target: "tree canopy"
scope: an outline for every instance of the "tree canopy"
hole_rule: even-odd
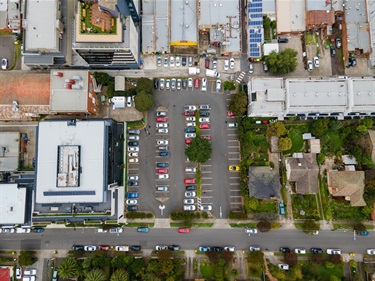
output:
[[[153,92],[153,81],[148,78],[141,77],[137,82],[136,90],[138,94],[139,93],[143,91],[147,93],[148,94],[152,94]]]
[[[210,159],[212,153],[212,149],[211,142],[208,140],[203,138],[197,137],[192,139],[191,144],[187,146],[186,150],[185,148],[185,153],[191,162],[196,162],[203,163]]]
[[[27,266],[31,265],[36,262],[37,259],[35,257],[36,252],[35,251],[31,251],[23,250],[20,253],[19,258],[18,256],[18,261],[21,266]]]
[[[233,112],[234,112],[235,116],[243,116],[247,111],[248,101],[247,94],[244,92],[239,92],[233,96],[230,102],[229,106],[229,110]]]
[[[292,140],[288,137],[280,137],[278,141],[278,147],[280,151],[286,151],[290,149],[291,149],[292,145]]]
[[[268,221],[262,220],[257,223],[257,229],[261,232],[266,232],[270,231],[271,227],[271,223]]]
[[[145,112],[154,106],[154,99],[153,95],[149,94],[148,93],[144,91],[140,91],[134,98],[135,106],[136,109],[141,112]]]
[[[272,136],[276,136],[279,137],[285,135],[287,132],[287,130],[284,124],[285,123],[279,122],[273,122],[275,123],[270,123],[268,127],[268,134]]]
[[[288,73],[293,72],[296,70],[297,64],[296,55],[297,57],[298,52],[292,49],[288,48],[283,51],[277,53],[274,51],[269,54],[265,59],[266,63],[269,68],[269,71],[274,74],[284,74]]]
[[[320,137],[326,134],[328,130],[329,126],[329,119],[327,118],[321,118],[319,119],[314,121],[311,125],[311,132],[314,136],[319,137]]]
[[[80,268],[76,259],[72,258],[66,258],[62,260],[58,266],[58,275],[62,278],[66,279],[73,278],[78,276],[80,271]]]

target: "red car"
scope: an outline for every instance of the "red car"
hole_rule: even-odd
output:
[[[206,139],[210,141],[211,140],[211,136],[202,136],[200,137]]]
[[[210,60],[211,59],[207,58],[205,60],[205,68],[208,69],[209,69],[210,65]]]
[[[167,122],[167,117],[157,117],[156,120],[156,122]]]
[[[158,174],[167,174],[168,173],[168,169],[159,169],[157,170]]]
[[[185,184],[195,184],[195,178],[186,178],[184,181]]]
[[[202,123],[204,124],[200,124],[199,127],[201,129],[210,129],[210,124],[206,123]]]
[[[194,86],[197,90],[199,87],[200,82],[198,78],[197,77],[194,81]]]
[[[186,116],[195,116],[195,112],[193,111],[185,111],[184,114]]]
[[[234,116],[234,112],[232,112],[228,111],[227,114],[228,117],[230,117]]]
[[[99,245],[98,248],[98,250],[102,250],[107,251],[111,248],[110,247],[109,245]]]
[[[179,228],[178,231],[180,233],[189,233],[190,231],[190,229],[188,228]]]
[[[185,144],[191,144],[191,139],[186,139],[185,142]]]
[[[268,124],[270,122],[267,120],[263,120],[262,123],[264,124]]]

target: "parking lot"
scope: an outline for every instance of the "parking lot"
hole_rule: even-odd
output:
[[[215,87],[216,79],[208,79],[207,92],[201,92],[201,89],[190,88],[179,90],[155,90],[155,103],[154,110],[148,112],[148,124],[140,133],[138,159],[138,163],[128,163],[129,175],[135,174],[139,176],[138,187],[129,187],[130,190],[139,192],[138,205],[138,211],[153,211],[157,217],[168,217],[172,211],[183,210],[186,189],[185,178],[195,178],[195,172],[185,170],[189,168],[194,168],[197,164],[188,162],[185,155],[185,126],[187,122],[184,113],[184,105],[210,105],[209,115],[210,121],[210,129],[201,130],[201,135],[210,135],[213,150],[211,159],[201,165],[201,180],[202,194],[201,201],[195,199],[196,210],[201,205],[212,205],[212,211],[215,217],[226,217],[230,209],[235,207],[232,202],[235,198],[239,201],[237,197],[233,197],[233,190],[238,191],[236,173],[227,171],[230,162],[238,164],[238,153],[231,154],[239,150],[235,129],[227,130],[227,108],[226,95],[222,92],[211,92]],[[168,148],[169,156],[161,156],[157,140],[168,140]],[[159,179],[159,171],[161,167],[157,167],[157,163],[168,163],[167,179]],[[156,111],[167,112],[167,122],[156,122]],[[168,124],[168,132],[161,133],[155,125],[162,123]],[[157,191],[157,187],[167,187],[168,191]],[[237,148],[231,147],[237,145]]]

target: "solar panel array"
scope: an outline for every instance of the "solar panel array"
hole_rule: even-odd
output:
[[[249,56],[252,57],[257,57],[257,58],[261,57],[261,46],[263,39],[263,27],[262,4],[262,0],[249,0],[248,7],[248,13],[249,17],[248,21],[249,33]]]

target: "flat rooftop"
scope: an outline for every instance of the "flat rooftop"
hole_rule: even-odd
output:
[[[276,0],[277,22],[277,33],[283,33],[299,31],[305,31],[305,1],[297,0],[291,0],[287,1],[283,0]]]
[[[108,151],[106,149],[106,131],[105,120],[101,121],[79,121],[61,120],[49,121],[47,120],[39,123],[38,130],[37,158],[36,193],[36,203],[42,204],[65,203],[101,203],[105,201],[105,179],[104,175],[106,174],[105,155]],[[73,168],[76,173],[71,173],[67,176],[71,177],[79,172],[79,180],[74,184],[62,186],[59,178],[63,171],[58,168],[67,166],[59,161],[68,161],[68,167]],[[66,146],[80,147],[79,159],[68,152],[65,154],[69,159],[62,159],[59,154],[61,147],[68,147]],[[70,179],[66,182],[74,183],[74,179]],[[70,152],[77,151],[73,148]]]
[[[194,42],[198,42],[197,35],[197,0],[174,0],[170,2],[170,9],[171,7],[170,15],[171,21],[170,26],[171,42],[175,42],[183,40]],[[202,2],[208,1],[206,0],[200,1],[201,8],[202,10]],[[168,2],[166,1],[160,1],[163,2]]]
[[[14,183],[10,184],[4,184],[0,183],[0,225],[23,224],[25,223],[26,205],[27,207],[26,196],[26,188],[18,188],[18,184]]]
[[[16,132],[0,132],[0,171],[14,171],[18,170],[19,165],[20,145],[20,133]]]

